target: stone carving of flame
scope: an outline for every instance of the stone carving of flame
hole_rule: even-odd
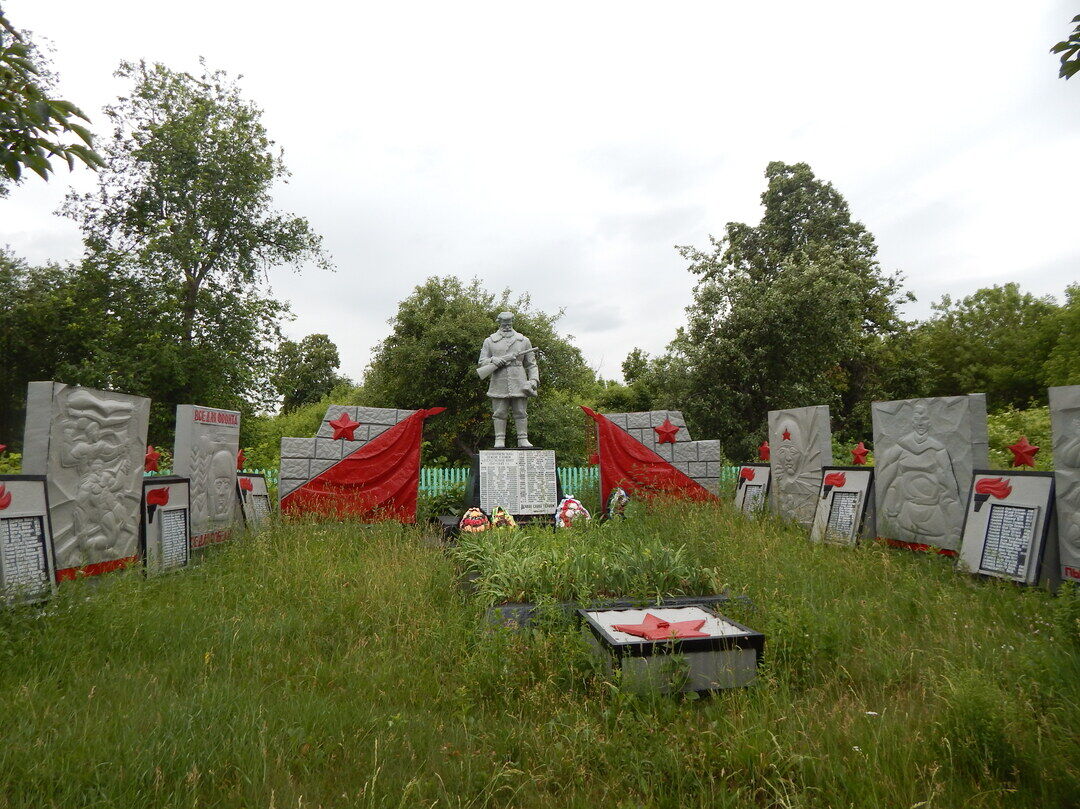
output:
[[[740,472],[740,479],[751,481],[755,479],[755,472],[754,468],[750,467],[743,467]]]
[[[1012,487],[1010,483],[1002,477],[996,478],[985,478],[978,481],[975,487],[975,494],[991,495],[998,499],[1005,499],[1012,493]]]
[[[169,500],[169,489],[165,487],[148,490],[146,497],[146,503],[149,505],[163,506],[168,504]]]
[[[253,484],[250,478],[245,477],[241,477],[238,481],[240,489],[246,491],[253,491]]]
[[[0,484],[0,510],[8,508],[12,501],[12,497],[11,493],[7,492],[6,487],[2,484]]]
[[[844,486],[846,483],[846,474],[843,472],[833,472],[826,475],[824,479],[824,486]]]

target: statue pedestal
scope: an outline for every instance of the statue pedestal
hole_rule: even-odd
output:
[[[515,518],[534,519],[540,517],[552,518],[563,495],[556,471],[555,451],[532,447],[528,448],[498,448],[481,450],[474,460],[468,493],[469,506],[478,507],[490,515],[495,507],[502,507]]]

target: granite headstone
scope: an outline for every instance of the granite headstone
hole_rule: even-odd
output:
[[[174,447],[173,472],[190,480],[192,548],[199,548],[228,539],[233,526],[241,519],[236,495],[237,461],[239,446],[240,412],[192,405],[178,405],[176,412],[176,431]]]

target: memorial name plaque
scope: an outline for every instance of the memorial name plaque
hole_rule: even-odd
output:
[[[143,556],[147,575],[159,575],[188,565],[190,554],[190,481],[182,476],[156,476],[144,479],[142,542]]]
[[[265,476],[261,474],[249,473],[238,473],[237,487],[241,509],[247,527],[253,530],[259,528],[270,515],[270,501]]]
[[[873,533],[873,470],[863,466],[847,467],[823,467],[816,502],[816,508],[809,539],[851,546],[857,544],[859,537]]]
[[[489,514],[499,505],[514,516],[536,516],[553,514],[558,504],[557,480],[554,450],[521,450],[503,449],[499,450],[484,450],[479,452],[479,481],[480,507]]]
[[[0,591],[0,598],[6,604],[23,603],[46,599],[54,593],[55,583],[51,528],[48,513],[46,480],[44,476],[0,475]]]
[[[1028,584],[1037,584],[1041,575],[1054,575],[1056,566],[1051,559],[1047,564],[1046,555],[1054,549],[1047,540],[1049,525],[1048,517],[1054,492],[1054,473],[993,470],[977,470],[975,474],[967,504],[961,547],[957,566],[970,572]]]
[[[771,468],[769,464],[752,463],[742,465],[739,470],[735,495],[735,508],[747,514],[759,513],[767,508],[767,504],[771,475]]]

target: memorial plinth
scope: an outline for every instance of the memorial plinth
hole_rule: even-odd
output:
[[[480,451],[474,462],[470,504],[477,506],[490,515],[496,507],[501,507],[515,517],[552,517],[562,496],[557,474],[555,452],[538,448],[501,448]]]

